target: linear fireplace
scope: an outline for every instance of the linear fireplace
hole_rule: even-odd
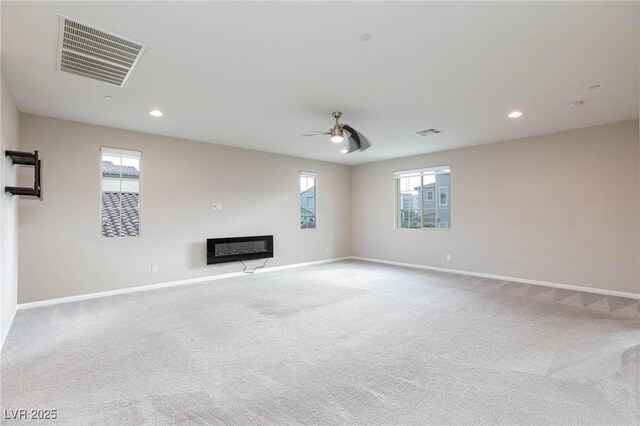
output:
[[[213,264],[258,259],[273,258],[273,235],[267,236],[254,236],[207,239],[207,264]]]

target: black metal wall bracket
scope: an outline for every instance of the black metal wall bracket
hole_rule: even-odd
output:
[[[6,186],[4,191],[15,195],[19,195],[32,196],[41,198],[41,160],[39,159],[37,150],[32,153],[28,152],[15,151],[5,150],[5,156],[10,158],[14,165],[19,165],[34,166],[34,183],[33,188],[23,187],[18,187]]]

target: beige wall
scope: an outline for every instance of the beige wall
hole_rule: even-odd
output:
[[[16,167],[13,167],[11,161],[5,157],[4,150],[18,150],[18,127],[19,117],[13,97],[2,75],[0,77],[1,82],[0,91],[1,104],[0,109],[0,149],[1,153],[0,164],[0,299],[0,347],[9,330],[10,324],[16,309],[17,301],[17,289],[18,283],[17,278],[18,206],[17,199],[4,192],[4,186],[15,186],[16,176]]]
[[[23,200],[20,207],[19,260],[20,270],[19,303],[240,271],[243,267],[237,263],[215,266],[206,266],[205,238],[263,234],[274,234],[275,256],[266,266],[282,265],[348,256],[350,227],[350,168],[346,166],[116,129],[25,114],[20,115],[20,147],[25,150],[39,149],[43,164],[43,201]],[[141,206],[141,238],[103,238],[100,231],[100,146],[143,151]],[[314,230],[299,230],[299,174],[301,170],[318,172],[318,228]],[[213,202],[224,204],[221,212],[212,209]],[[150,273],[153,264],[160,268],[157,274]]]
[[[638,266],[639,240],[639,149],[638,120],[523,139],[355,166],[352,170],[352,255],[408,263],[640,294],[640,279]],[[452,230],[394,230],[394,184],[393,171],[446,164],[452,165]],[[452,261],[446,261],[446,254],[452,254]]]
[[[20,211],[20,303],[238,271],[239,265],[205,266],[205,239],[209,237],[274,233],[276,256],[268,265],[275,266],[351,255],[639,294],[640,212],[640,145],[637,120],[579,130],[362,165],[351,167],[22,114],[20,121],[20,143],[23,150],[39,149],[43,160],[44,201],[22,200]],[[99,149],[102,145],[143,151],[141,238],[101,238],[100,234]],[[452,164],[452,230],[394,230],[394,170]],[[318,230],[298,230],[298,175],[300,170],[319,172]],[[212,211],[214,201],[224,204],[221,213]],[[152,264],[160,266],[157,274],[150,273]]]

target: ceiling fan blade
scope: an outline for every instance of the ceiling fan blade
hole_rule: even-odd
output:
[[[360,141],[360,150],[363,151],[367,149],[371,146],[371,143],[369,141],[363,134],[359,133]]]
[[[309,136],[326,135],[330,135],[330,132],[322,131],[307,131],[309,132],[299,135],[302,136]]]
[[[370,142],[360,133],[347,124],[343,124],[342,126],[348,133],[348,152],[350,153],[356,151],[363,151],[370,147]]]

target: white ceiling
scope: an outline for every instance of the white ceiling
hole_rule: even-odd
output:
[[[2,2],[2,70],[21,111],[90,123],[316,159],[353,164],[529,136],[637,118],[639,97],[638,2],[498,2],[494,3],[306,2],[217,3],[187,2]],[[149,48],[127,86],[123,89],[55,70],[59,13],[149,44]],[[344,121],[367,135],[373,146],[365,152],[344,155],[325,137],[301,138],[304,131],[328,129],[332,124],[331,111],[342,110]],[[434,126],[445,132],[420,139],[411,132]],[[587,101],[581,109],[568,109],[567,103],[581,98]],[[522,110],[525,116],[515,121],[505,118],[511,110]],[[153,107],[163,110],[166,116],[156,120],[147,114]],[[368,43],[359,39],[364,32],[374,36]],[[600,83],[600,90],[587,89]]]

